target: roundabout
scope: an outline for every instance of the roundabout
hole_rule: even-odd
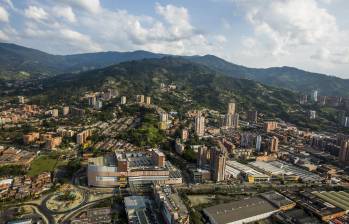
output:
[[[66,184],[61,186],[59,190],[55,193],[51,195],[45,200],[45,204],[44,205],[50,212],[58,214],[59,213],[63,213],[68,212],[77,208],[83,204],[85,203],[85,195],[82,191],[71,185]]]

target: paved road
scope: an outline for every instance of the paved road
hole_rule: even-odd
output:
[[[76,215],[80,212],[87,208],[91,207],[99,203],[100,202],[112,197],[112,196],[109,197],[101,199],[91,202],[85,204],[76,209],[75,209],[69,213],[67,214],[58,221],[58,223],[64,223],[68,221],[70,219]]]
[[[43,211],[42,207],[37,205],[38,204],[30,203],[24,203],[21,205],[28,205],[34,208],[35,212],[41,216],[44,220],[45,223],[48,224],[54,223],[54,219],[51,215],[47,214]]]
[[[53,215],[58,214],[64,214],[71,211],[75,210],[75,209],[80,207],[87,203],[87,196],[86,192],[79,190],[81,191],[83,196],[83,200],[80,205],[79,205],[76,207],[66,211],[53,211],[47,208],[46,204],[50,197],[54,195],[54,193],[51,194],[47,196],[42,200],[41,207],[45,214]]]

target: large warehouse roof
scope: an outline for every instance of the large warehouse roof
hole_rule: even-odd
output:
[[[223,224],[235,222],[237,221],[271,212],[279,210],[267,201],[260,197],[253,197],[244,200],[236,201],[230,203],[222,204],[210,207],[204,209],[204,213],[209,217],[214,220],[214,223],[219,224]]]
[[[319,192],[315,191],[317,192],[311,192],[315,195],[323,200],[328,202],[347,211],[349,210],[349,194],[343,191],[336,192],[334,191],[327,192],[325,191]]]
[[[278,167],[272,165],[266,162],[260,161],[256,161],[249,163],[251,165],[268,173],[272,175],[282,175],[286,173],[284,170]]]

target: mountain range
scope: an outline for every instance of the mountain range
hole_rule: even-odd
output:
[[[122,52],[102,52],[81,54],[69,55],[53,55],[37,50],[20,46],[15,44],[4,43],[0,43],[0,79],[10,80],[30,78],[46,77],[58,75],[65,73],[78,73],[90,70],[102,68],[123,62],[136,60],[149,59],[168,57],[177,57],[195,63],[203,65],[218,73],[235,78],[246,79],[253,80],[268,85],[287,89],[305,94],[309,94],[313,90],[319,90],[321,95],[328,95],[349,96],[349,80],[327,75],[309,72],[291,67],[251,68],[231,63],[213,55],[197,56],[180,56],[161,54],[144,51]]]
[[[298,94],[292,91],[262,84],[253,80],[231,77],[223,74],[202,64],[192,62],[180,57],[164,57],[158,58],[128,61],[107,67],[74,74],[64,74],[43,79],[36,80],[37,91],[18,92],[14,95],[27,95],[34,104],[63,105],[80,105],[76,102],[81,102],[81,98],[86,93],[92,91],[96,92],[108,89],[117,89],[120,95],[126,96],[128,101],[133,102],[136,95],[141,94],[151,97],[153,102],[167,111],[176,111],[183,114],[192,109],[209,108],[225,113],[227,103],[234,99],[237,104],[238,111],[242,112],[241,117],[245,117],[248,110],[257,110],[263,117],[272,119],[279,118],[305,128],[316,130],[338,131],[335,116],[337,109],[328,110],[320,108],[316,105],[299,105],[298,100]],[[162,82],[166,85],[174,83],[177,87],[176,91],[165,91],[161,89]],[[318,119],[314,120],[308,120],[308,110],[316,110]],[[18,91],[26,91],[25,87]],[[120,98],[116,98],[117,103]]]
[[[225,114],[227,103],[234,99],[237,103],[238,110],[243,118],[248,110],[257,110],[263,117],[272,119],[279,118],[305,128],[309,128],[313,130],[344,131],[337,124],[336,115],[339,108],[322,108],[315,104],[301,105],[298,102],[299,93],[283,88],[266,85],[238,73],[247,74],[248,68],[232,64],[213,56],[198,56],[184,57],[160,55],[140,51],[127,53],[129,56],[127,60],[123,56],[116,59],[115,53],[86,54],[83,61],[80,56],[52,56],[42,57],[40,52],[36,57],[51,62],[60,59],[62,67],[54,66],[58,64],[53,63],[48,68],[55,68],[44,74],[37,72],[39,78],[35,78],[24,82],[10,81],[0,82],[0,92],[5,96],[11,96],[26,95],[34,105],[69,105],[83,108],[85,101],[80,100],[89,91],[98,92],[109,89],[116,89],[122,95],[126,96],[130,103],[134,101],[136,95],[141,94],[151,97],[153,102],[168,111],[176,111],[183,114],[192,109],[210,108]],[[86,65],[87,61],[91,69],[74,73],[69,72],[70,68],[78,68],[82,64]],[[177,87],[176,91],[165,91],[161,89],[162,83],[166,85],[174,83]],[[313,120],[308,119],[309,110],[317,110],[317,119]],[[208,65],[202,60],[207,60],[212,64],[212,57],[218,64]],[[107,55],[110,61],[99,60],[101,55]],[[219,68],[221,64],[228,65],[228,69]],[[33,56],[28,64],[33,65],[34,58]],[[76,58],[67,62],[65,57]],[[115,55],[113,61],[108,54]],[[115,64],[115,60],[126,60]],[[37,59],[36,64],[44,63]],[[118,102],[119,98],[115,98],[114,103]],[[38,65],[37,69],[45,69]],[[117,54],[124,56],[125,52]],[[153,58],[141,59],[148,56]],[[110,104],[110,108],[116,104]],[[113,64],[107,66],[108,62]],[[232,71],[236,67],[236,72]],[[108,103],[104,107],[108,108]],[[221,122],[217,120],[217,124]],[[20,88],[11,87],[16,86]]]

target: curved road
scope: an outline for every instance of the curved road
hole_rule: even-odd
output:
[[[96,204],[100,202],[110,198],[114,196],[109,196],[111,197],[108,197],[94,201],[90,202],[80,206],[80,207],[75,209],[75,210],[72,211],[68,214],[62,217],[59,221],[59,223],[64,223],[68,220],[76,215],[83,210]]]
[[[41,205],[41,206],[46,214],[54,215],[59,214],[64,214],[68,212],[72,211],[86,204],[87,199],[86,192],[84,191],[78,190],[82,193],[83,197],[83,201],[76,207],[66,211],[60,211],[62,212],[57,211],[53,211],[49,209],[48,209],[46,204],[50,197],[54,195],[54,193],[52,193],[46,196],[45,199],[42,200]]]
[[[45,214],[45,210],[44,212],[41,206],[42,205],[38,205],[33,203],[24,203],[21,205],[28,205],[34,208],[35,212],[39,214],[44,220],[46,224],[50,224],[55,222],[53,217],[51,215]]]

